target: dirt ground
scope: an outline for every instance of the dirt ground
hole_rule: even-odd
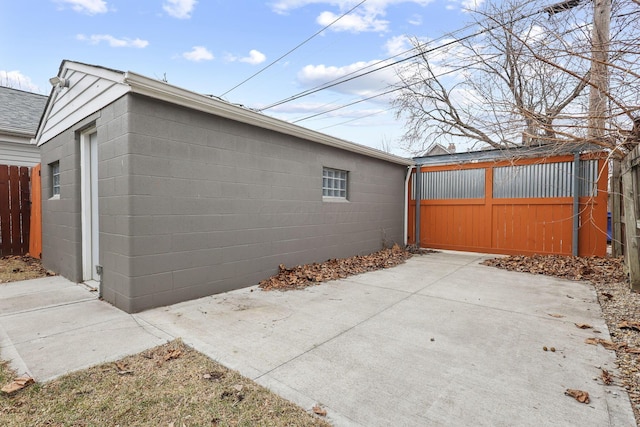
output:
[[[55,275],[55,273],[48,271],[42,267],[40,260],[27,256],[6,256],[4,257],[0,257],[0,284],[5,283],[24,280],[33,279],[46,276]]]

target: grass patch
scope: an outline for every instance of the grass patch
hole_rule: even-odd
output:
[[[325,421],[278,396],[237,373],[222,366],[179,341],[175,341],[112,363],[108,363],[70,374],[43,384],[35,384],[10,396],[0,395],[0,418],[3,426],[118,426],[266,426],[329,426]],[[0,367],[0,382],[3,386],[15,377],[3,363]]]

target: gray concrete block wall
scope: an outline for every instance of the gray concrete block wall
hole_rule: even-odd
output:
[[[80,181],[80,173],[79,168],[80,162],[79,143],[73,130],[67,130],[42,146],[40,150],[41,156],[42,212],[42,260],[44,267],[60,274],[76,282],[81,281],[81,244],[80,221],[80,201],[78,197]],[[60,193],[59,197],[52,198],[51,166],[52,162],[59,162],[60,170]]]
[[[279,264],[292,265],[373,252],[381,248],[382,243],[402,242],[405,166],[394,164],[262,129],[136,95],[127,95],[102,110],[96,119],[99,151],[100,262],[103,266],[101,293],[104,299],[126,311],[133,312],[256,284],[276,272]],[[43,189],[50,185],[45,171],[47,162],[60,160],[63,175],[61,200],[43,200],[43,260],[46,266],[75,281],[81,281],[80,172],[79,129],[70,129],[42,146],[43,164]],[[329,202],[322,199],[322,166],[349,171],[349,202]]]
[[[381,248],[384,241],[402,242],[405,167],[269,131],[135,95],[130,95],[121,149],[109,148],[109,152],[118,152],[120,156],[109,159],[100,158],[100,167],[107,170],[104,176],[109,191],[117,193],[119,201],[106,207],[101,193],[101,255],[105,266],[103,296],[126,311],[135,311],[253,285],[276,272],[279,264],[292,265],[373,252]],[[349,202],[327,202],[322,199],[322,166],[349,171]],[[118,173],[129,174],[118,190]],[[102,224],[110,224],[119,229],[107,229]],[[117,158],[117,165],[105,164]]]

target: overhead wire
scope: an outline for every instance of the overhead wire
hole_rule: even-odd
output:
[[[362,0],[357,4],[330,23],[285,53],[255,73],[234,86],[219,96],[222,97],[226,95],[239,87],[243,85],[275,64],[304,45],[317,36],[326,30],[360,6],[368,0]]]
[[[459,39],[451,41],[447,44],[437,46],[404,59],[377,69],[358,75],[346,80],[337,82],[325,87],[319,87],[306,94],[302,95],[298,94],[261,109],[256,109],[256,111],[261,112],[269,108],[289,102],[302,97],[346,82],[396,64],[439,49],[448,45],[459,42],[508,25],[541,13],[547,13],[544,9],[542,10],[518,17],[506,23],[498,24]],[[374,95],[317,113],[293,121],[290,123],[297,123],[342,109],[359,103],[368,101],[411,86],[412,85],[405,85]],[[459,67],[440,74],[433,77],[438,78],[467,68],[482,61],[477,62]],[[578,30],[584,27],[588,26],[588,23],[572,29]],[[492,58],[499,56],[495,54]],[[421,83],[417,81],[415,84]]]
[[[422,55],[436,51],[467,40],[497,29],[534,16],[546,12],[542,9],[528,14],[524,14],[505,23],[496,24],[465,36],[456,38],[447,42],[419,52],[399,60],[386,64],[374,69],[354,75],[354,74],[378,64],[389,61],[389,60],[418,49],[423,49],[425,45],[434,43],[431,41],[420,45],[401,53],[369,65],[360,69],[310,89],[301,92],[273,103],[261,108],[257,108],[256,111],[261,112],[275,107],[301,98],[336,86],[373,73],[402,63],[418,57]],[[477,24],[470,24],[460,29],[434,40],[435,41],[446,39],[451,34],[455,34],[476,25]],[[514,7],[513,10],[518,7]]]
[[[404,89],[417,84],[423,83],[421,80],[414,83],[398,87],[364,98],[323,111],[309,116],[294,120],[290,123],[296,123],[313,118],[321,115],[326,114],[363,102],[364,102]],[[498,57],[499,53],[495,55],[475,61],[475,62],[446,71],[432,77],[439,78],[449,74],[455,73],[467,68],[471,65],[479,64],[484,61]]]

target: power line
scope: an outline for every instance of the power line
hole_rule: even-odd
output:
[[[293,48],[252,75],[219,96],[222,97],[236,89],[266,70],[314,38],[323,32],[357,8],[368,0],[362,0],[357,4],[349,10],[341,15],[333,21]]]
[[[296,97],[301,97],[317,89],[326,87],[332,83],[337,82],[346,77],[351,76],[367,69],[414,51],[417,47],[413,47],[404,51],[384,59],[376,61],[373,63],[358,69],[339,77],[335,78],[313,88],[308,89],[290,97],[285,99]],[[451,36],[474,26],[476,24],[469,24],[462,28],[446,34],[428,42],[433,43]],[[275,107],[275,103],[261,109],[257,109],[258,112]]]
[[[371,65],[367,66],[346,75],[323,84],[271,104],[265,107],[255,110],[261,112],[272,108],[301,98],[336,86],[373,73],[402,63],[426,54],[454,45],[483,34],[512,24],[521,20],[530,18],[541,13],[546,13],[544,8],[513,19],[505,23],[499,23],[471,34],[457,38],[432,48],[423,50],[417,53],[404,58],[368,71],[356,75],[352,75],[373,66]],[[383,60],[378,61],[374,65],[382,63],[401,55],[423,47],[427,44],[425,43],[421,45]],[[455,34],[476,24],[471,24],[450,34]],[[437,41],[447,36],[441,36]],[[518,7],[517,6],[511,9],[513,10]],[[347,75],[352,77],[345,78]]]
[[[424,83],[421,81],[417,81],[417,82],[388,90],[384,92],[361,99],[324,111],[292,121],[291,123],[297,123],[306,120],[351,106],[356,104],[380,97],[409,87],[417,84]],[[473,63],[458,67],[441,73],[432,77],[438,78],[454,73],[467,68],[471,65],[475,65],[490,59],[500,56],[498,53],[488,58],[479,59]]]
[[[393,92],[412,86],[413,84],[409,84],[411,85],[406,85],[371,96],[336,107],[308,116],[293,121],[290,123],[296,123],[323,115],[363,102],[382,96],[386,95]],[[476,36],[488,31],[491,31],[501,27],[504,27],[510,24],[518,21],[535,15],[543,12],[547,13],[543,10],[528,15],[524,15],[509,22],[491,27],[484,30],[471,35],[464,38],[457,39],[461,41],[467,38]],[[462,70],[468,68],[468,66],[477,64],[483,62],[480,60],[470,64],[466,64],[463,66],[450,70],[433,77],[438,78],[448,74]],[[338,82],[332,85],[333,86],[373,72],[378,70],[371,70],[373,71],[359,75],[347,80]],[[437,46],[423,53],[431,52],[440,48],[445,45]],[[588,26],[588,23],[580,26],[573,29],[572,31],[578,30],[584,27]],[[315,89],[314,93],[329,87],[331,86],[321,87]],[[364,117],[360,117],[355,119],[347,121],[346,123],[363,118]],[[419,54],[411,56],[413,57],[420,56],[422,52]],[[491,57],[493,58],[498,57],[499,53]],[[256,111],[260,112],[265,109],[257,109]],[[366,66],[360,70],[368,68]],[[614,18],[619,16],[617,15],[612,17]],[[450,43],[455,43],[455,40]],[[405,61],[406,59],[397,62]],[[417,84],[421,82],[419,82],[413,83]],[[302,95],[301,97],[307,95]],[[455,31],[459,32],[460,30]]]

